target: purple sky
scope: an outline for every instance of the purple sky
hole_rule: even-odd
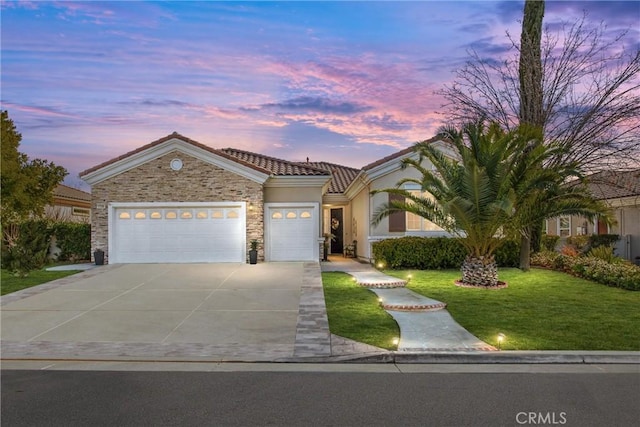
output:
[[[30,156],[49,159],[69,170],[68,184],[79,185],[78,172],[175,131],[215,148],[234,147],[292,160],[328,161],[359,167],[433,135],[447,120],[440,112],[443,100],[433,93],[451,80],[454,72],[467,58],[467,50],[474,47],[484,58],[504,55],[510,46],[505,31],[519,38],[523,1],[419,2],[56,2],[2,1],[2,104],[24,137],[20,149]],[[578,18],[586,11],[591,22],[605,21],[612,33],[631,27],[627,42],[640,43],[640,2],[591,2],[547,2],[545,25]]]

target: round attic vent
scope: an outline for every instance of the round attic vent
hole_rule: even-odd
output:
[[[181,170],[183,166],[183,164],[182,160],[178,159],[174,159],[170,161],[170,166],[172,170],[177,171]]]

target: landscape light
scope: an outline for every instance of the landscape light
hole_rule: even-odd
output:
[[[501,348],[501,345],[503,341],[506,337],[503,333],[499,333],[497,336],[498,344],[498,350],[502,349]]]
[[[407,276],[407,281],[411,281],[412,277],[411,273],[410,275],[409,273]]]
[[[378,268],[382,269],[383,267],[384,269],[384,263],[380,262],[379,264],[378,262]]]
[[[392,341],[393,345],[398,345],[399,343],[399,338],[395,337]]]

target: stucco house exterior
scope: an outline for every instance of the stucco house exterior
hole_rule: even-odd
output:
[[[545,226],[547,234],[560,236],[562,239],[571,236],[594,234],[617,234],[621,236],[615,248],[617,255],[629,260],[633,260],[640,255],[640,169],[628,171],[606,171],[597,173],[588,177],[588,189],[595,198],[604,202],[610,207],[614,215],[615,223],[610,226],[601,221],[589,221],[577,216],[564,216],[547,220]]]
[[[91,205],[91,194],[81,190],[61,184],[60,184],[53,190],[53,199],[50,205],[45,206],[45,215],[50,218],[67,221],[88,223],[90,221]]]
[[[184,262],[246,262],[250,241],[259,240],[259,259],[269,261],[317,261],[321,256],[325,233],[334,234],[329,252],[343,254],[345,247],[357,242],[357,256],[363,260],[371,260],[371,244],[379,239],[409,235],[443,235],[443,231],[431,223],[408,214],[395,215],[375,227],[370,224],[370,218],[380,204],[388,200],[386,193],[372,196],[370,191],[394,186],[403,177],[415,171],[401,169],[401,159],[417,155],[409,148],[358,169],[327,162],[293,162],[233,148],[216,149],[174,133],[84,171],[80,175],[91,187],[92,250],[102,249],[109,263]],[[445,152],[448,148],[446,143],[433,138],[432,143]]]

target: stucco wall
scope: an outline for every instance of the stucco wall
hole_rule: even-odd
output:
[[[247,246],[251,240],[256,239],[260,241],[259,259],[264,259],[263,244],[264,240],[263,185],[178,151],[174,151],[96,184],[92,185],[92,252],[98,248],[105,251],[105,260],[108,260],[108,203],[113,202],[202,202],[243,201],[252,206],[252,210],[247,209]],[[170,168],[170,161],[177,158],[183,161],[183,168],[176,172]]]
[[[370,245],[368,239],[370,231],[369,200],[369,187],[365,186],[351,201],[351,205],[352,223],[355,219],[355,227],[351,231],[353,239],[357,240],[357,247],[358,257],[365,260],[370,260],[371,256]]]

